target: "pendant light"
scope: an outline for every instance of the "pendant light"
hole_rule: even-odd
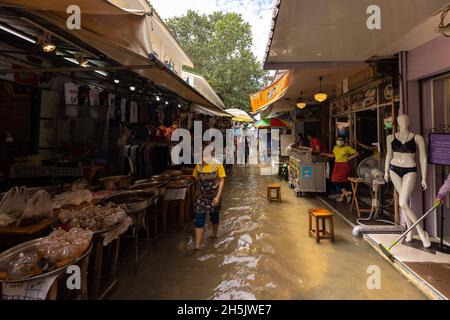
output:
[[[328,98],[327,94],[322,91],[322,84],[323,76],[320,76],[319,81],[320,79],[320,91],[317,93],[316,93],[314,97],[316,101],[320,103],[324,102]]]
[[[51,35],[46,32],[45,32],[43,36],[38,38],[40,39],[39,40],[42,50],[47,53],[54,52],[52,51],[56,50],[56,45],[52,42],[51,37]]]
[[[305,101],[304,103],[303,94],[303,90],[301,93],[300,99],[299,97],[296,107],[297,105],[297,108],[302,109],[304,109],[307,105]]]

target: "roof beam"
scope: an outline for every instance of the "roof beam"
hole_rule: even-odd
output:
[[[0,73],[39,73],[62,72],[83,72],[106,71],[110,71],[129,70],[156,69],[160,67],[156,65],[131,65],[129,66],[107,66],[77,67],[63,67],[41,68],[36,68],[14,69],[6,69],[0,70]]]

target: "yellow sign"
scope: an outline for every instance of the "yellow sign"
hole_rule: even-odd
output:
[[[250,95],[251,104],[253,112],[255,112],[275,102],[284,96],[288,90],[292,74],[288,72],[275,82],[263,90],[257,93]]]

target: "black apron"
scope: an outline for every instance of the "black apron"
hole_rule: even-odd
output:
[[[215,213],[220,211],[220,203],[214,208],[212,204],[214,199],[218,193],[218,189],[216,167],[216,163],[212,169],[212,173],[207,173],[203,172],[203,166],[200,164],[198,173],[199,187],[196,196],[194,206],[194,212],[199,213],[208,214]]]

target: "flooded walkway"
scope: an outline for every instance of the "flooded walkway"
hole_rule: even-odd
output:
[[[336,244],[325,240],[318,244],[308,234],[308,208],[324,206],[314,198],[296,198],[293,191],[283,181],[282,186],[283,203],[269,203],[266,199],[266,184],[272,182],[278,182],[277,178],[261,176],[257,168],[235,168],[234,172],[227,178],[221,215],[222,223],[218,240],[210,240],[211,230],[209,225],[201,251],[194,256],[190,255],[187,248],[192,242],[193,227],[189,225],[183,233],[165,235],[160,241],[158,247],[151,252],[140,265],[138,274],[134,274],[131,268],[120,266],[120,283],[111,296],[112,299],[425,299],[423,295],[386,262],[364,241],[352,238],[350,227],[336,215],[335,220]],[[368,290],[367,285],[369,266],[378,266],[381,271],[381,290]]]

